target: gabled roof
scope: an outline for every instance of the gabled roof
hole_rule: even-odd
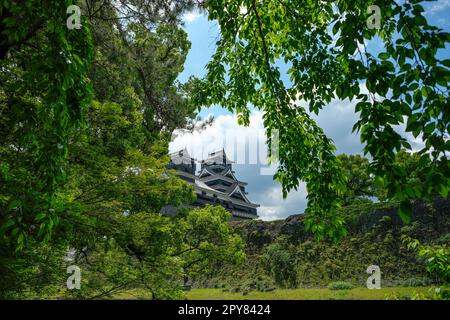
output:
[[[228,192],[228,196],[230,197],[234,194],[237,193],[241,195],[245,202],[250,203],[251,203],[242,191],[239,185],[236,182],[236,184],[230,187],[230,190],[232,190]]]
[[[213,181],[218,180],[223,180],[233,184],[233,183],[237,182],[239,185],[244,186],[248,185],[248,183],[230,178],[231,177],[216,174],[212,175],[213,174],[202,174],[203,170],[200,172],[199,179],[200,179],[205,182]]]
[[[233,173],[232,169],[229,167],[225,169],[221,172],[217,173],[207,167],[203,167],[197,176],[201,179],[205,181],[207,180],[209,181],[222,179],[223,180],[228,181],[232,183],[237,182],[241,185],[247,185],[247,183],[238,180],[234,174]]]
[[[207,164],[228,164],[235,163],[232,161],[227,157],[225,152],[224,149],[221,150],[209,153],[208,157],[207,159],[202,161],[202,163]]]
[[[231,168],[230,166],[229,168],[225,169],[222,173],[221,171],[221,175],[226,177],[228,176],[232,179],[236,181],[238,181],[238,180],[233,173],[232,169]]]
[[[208,186],[201,181],[200,180],[196,180],[194,184],[194,190],[199,194],[203,191],[207,193],[213,194],[217,195],[219,199],[221,199],[232,202],[232,203],[247,207],[253,208],[257,208],[261,205],[252,203],[245,198],[243,198],[247,200],[242,200],[234,198],[232,198],[225,192],[221,192],[223,191],[216,190]]]
[[[204,191],[211,194],[215,194],[221,199],[233,202],[240,205],[249,207],[256,208],[260,206],[259,204],[255,204],[249,201],[245,196],[240,189],[235,191],[236,186],[238,187],[238,185],[233,185],[230,187],[229,192],[225,192],[212,188],[204,183],[204,182],[194,175],[184,172],[179,171],[178,174],[186,177],[193,178],[194,182],[193,183],[194,189],[196,193],[200,193]],[[234,192],[238,192],[242,195],[245,200],[241,200],[234,198],[229,198]]]
[[[210,187],[203,182],[203,181],[196,179],[195,181],[195,185],[205,190],[216,194],[220,194],[221,192]]]
[[[216,176],[217,174],[205,167],[203,167],[198,176],[199,178],[211,176]]]
[[[191,157],[186,148],[183,149],[170,154],[171,161],[175,164],[191,164],[194,159],[195,162],[195,159]]]

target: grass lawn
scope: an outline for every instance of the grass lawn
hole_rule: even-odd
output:
[[[429,297],[432,293],[431,287],[392,287],[390,288],[384,288],[377,290],[370,290],[366,288],[357,288],[346,290],[312,289],[282,289],[271,292],[250,292],[245,296],[241,293],[222,292],[222,289],[194,289],[186,294],[189,300],[240,300],[245,299],[254,300],[327,300],[331,299],[340,300],[384,300],[387,296],[391,296],[394,294],[399,297],[406,296],[412,296],[417,293],[422,293]]]

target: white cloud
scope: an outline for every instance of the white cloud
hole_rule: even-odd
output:
[[[216,118],[211,126],[202,131],[195,131],[191,133],[180,134],[180,132],[176,132],[176,137],[170,145],[170,150],[175,151],[180,149],[187,148],[188,152],[195,158],[200,160],[206,158],[210,152],[216,151],[224,148],[229,158],[239,164],[248,164],[252,165],[261,164],[266,164],[267,149],[265,143],[265,133],[261,112],[253,112],[250,116],[250,125],[247,127],[238,125],[236,115],[221,115]]]
[[[187,134],[177,135],[170,145],[171,153],[186,147],[191,156],[199,160],[205,159],[210,152],[224,148],[229,158],[237,163],[234,167],[237,178],[248,183],[247,190],[249,199],[253,202],[259,204],[258,213],[261,219],[266,220],[282,219],[290,215],[302,213],[306,207],[306,189],[303,183],[297,191],[292,191],[284,201],[282,197],[281,185],[274,181],[271,175],[261,175],[261,168],[266,167],[267,146],[265,140],[262,112],[256,110],[250,114],[250,125],[246,127],[238,125],[236,115],[219,115],[211,126],[200,132],[196,131]]]
[[[234,165],[237,178],[248,183],[247,189],[249,199],[253,202],[260,204],[258,211],[260,218],[264,220],[282,219],[290,215],[302,213],[306,208],[307,202],[306,198],[307,194],[305,184],[301,183],[297,191],[289,192],[287,199],[282,199],[281,185],[274,181],[271,175],[261,175],[261,167],[265,165],[265,159],[267,152],[262,115],[262,111],[253,111],[250,116],[250,125],[246,127],[238,125],[236,114],[218,115],[212,125],[201,132],[197,132],[177,136],[170,144],[170,151],[173,152],[186,147],[191,155],[198,160],[205,159],[210,152],[224,148],[230,159],[238,163]],[[318,124],[330,138],[332,138],[337,148],[337,154],[342,153],[352,154],[361,153],[363,148],[358,134],[351,132],[353,125],[358,119],[358,115],[354,111],[355,101],[351,102],[347,100],[341,101],[332,101],[332,102],[321,111],[319,116],[313,115]],[[421,137],[415,138],[410,134],[404,133],[404,123],[396,129],[406,137],[415,151],[420,150],[423,145]],[[257,148],[250,141],[258,141]]]
[[[195,11],[191,11],[183,15],[183,20],[187,23],[191,23],[195,21],[201,16],[200,12],[193,10]]]
[[[291,191],[286,199],[282,199],[282,190],[280,185],[273,185],[267,190],[267,194],[261,195],[254,199],[261,202],[261,206],[258,210],[258,213],[261,219],[266,220],[274,220],[283,219],[290,215],[303,213],[307,207],[306,192],[306,187],[304,183],[301,183],[297,191]]]
[[[347,100],[342,101],[334,100],[320,112],[318,116],[313,113],[312,117],[323,130],[328,137],[332,138],[337,149],[337,153],[358,154],[362,154],[362,145],[360,141],[359,133],[352,133],[352,127],[357,121],[359,116],[354,110],[356,102],[355,101],[351,102]]]
[[[428,8],[425,9],[425,13],[426,15],[430,14],[431,15],[439,13],[444,11],[450,9],[450,0],[439,0],[435,2],[434,2],[431,4],[429,4]]]
[[[398,133],[410,143],[412,150],[410,151],[415,152],[417,152],[424,148],[425,144],[422,138],[423,136],[424,135],[420,134],[416,137],[410,132],[406,132],[406,127],[407,119],[408,118],[404,117],[404,121],[400,125],[394,126],[394,130]]]

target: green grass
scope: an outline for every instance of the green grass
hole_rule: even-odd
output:
[[[323,288],[311,289],[279,289],[272,292],[263,292],[251,291],[245,296],[241,293],[222,292],[222,289],[194,289],[185,294],[188,300],[284,300],[377,300],[383,300],[394,295],[399,298],[403,296],[413,296],[416,294],[422,294],[428,297],[432,296],[433,287],[389,287],[376,290],[370,290],[366,288],[356,288],[345,290],[331,290]],[[139,299],[150,299],[149,292],[143,289],[132,289],[115,293],[111,298],[116,299],[130,300]]]
[[[412,296],[417,293],[421,293],[427,296],[430,295],[431,287],[393,287],[386,288],[370,290],[366,288],[355,288],[347,290],[312,289],[282,289],[271,292],[250,292],[245,296],[241,293],[222,292],[222,289],[194,289],[186,294],[189,300],[240,300],[244,299],[253,300],[327,300],[331,299],[338,300],[384,300],[387,296],[391,296],[394,294],[399,297],[404,296]]]

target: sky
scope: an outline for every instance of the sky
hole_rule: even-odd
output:
[[[305,184],[301,183],[297,191],[290,192],[285,200],[282,196],[281,185],[272,179],[273,167],[268,167],[266,160],[267,148],[264,143],[265,139],[261,112],[257,110],[252,110],[248,127],[238,126],[236,115],[218,106],[202,109],[199,115],[205,118],[212,114],[215,119],[211,126],[200,132],[177,134],[169,146],[171,152],[186,148],[192,156],[198,160],[206,158],[208,153],[224,148],[230,158],[236,162],[234,166],[236,177],[240,180],[248,183],[247,190],[249,199],[253,202],[259,204],[258,213],[259,217],[264,220],[270,220],[283,219],[291,215],[303,213],[307,206]],[[219,27],[215,21],[208,21],[206,15],[193,11],[184,15],[184,28],[192,44],[184,68],[178,79],[182,83],[187,81],[190,76],[203,77],[206,73],[205,67],[210,60],[215,50],[215,44],[219,35]],[[337,148],[337,153],[362,154],[362,145],[358,134],[350,132],[358,117],[354,110],[355,101],[351,102],[347,100],[341,101],[333,101],[317,115],[313,116],[317,123],[334,142]],[[428,22],[449,32],[450,28],[450,0],[439,0],[423,4]],[[416,138],[409,134],[405,136],[410,142],[414,150],[420,150],[422,143],[420,136]],[[377,52],[377,41],[369,44],[369,51]],[[438,54],[447,58],[450,54],[450,47]]]

